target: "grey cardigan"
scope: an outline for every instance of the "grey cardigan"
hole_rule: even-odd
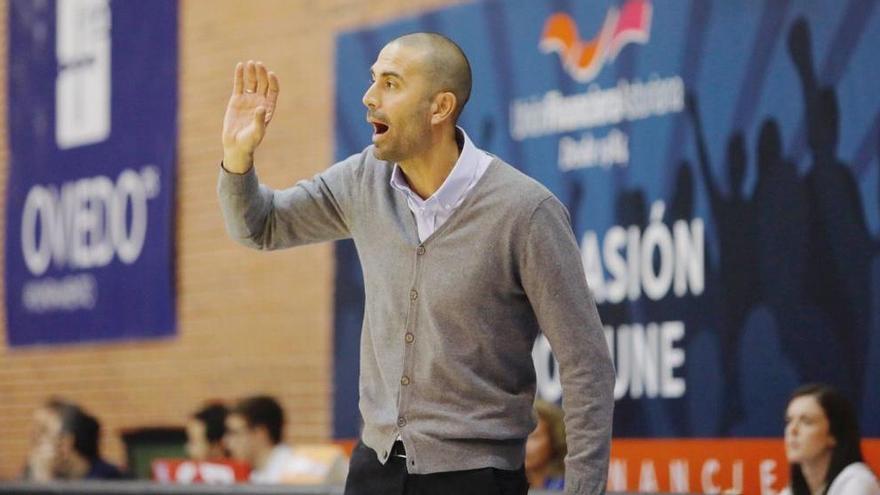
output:
[[[227,228],[233,238],[253,248],[272,249],[353,237],[363,268],[366,302],[361,339],[359,408],[364,421],[363,440],[384,464],[398,434],[406,446],[408,472],[417,474],[483,468],[517,469],[524,464],[524,441],[535,425],[532,410],[537,381],[530,353],[536,336],[543,330],[559,360],[567,434],[566,493],[603,493],[607,474],[613,405],[614,371],[595,304],[588,286],[565,207],[545,187],[496,158],[451,217],[426,241],[419,243],[415,221],[403,195],[389,185],[392,164],[375,159],[370,147],[315,176],[280,192],[260,185],[253,169],[239,176],[221,169],[218,190]]]

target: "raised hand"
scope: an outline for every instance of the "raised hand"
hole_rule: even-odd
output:
[[[235,66],[233,89],[226,111],[223,124],[222,139],[224,154],[224,166],[229,172],[244,173],[252,166],[254,152],[264,137],[266,129],[274,114],[279,90],[278,76],[271,72],[260,62],[249,61],[245,64],[240,62]]]

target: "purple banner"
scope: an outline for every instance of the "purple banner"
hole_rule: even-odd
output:
[[[89,342],[164,336],[175,334],[174,220],[177,89],[177,2],[168,0],[145,3],[102,0],[62,0],[43,2],[16,0],[9,4],[9,141],[11,151],[6,209],[5,288],[8,340],[11,346]]]

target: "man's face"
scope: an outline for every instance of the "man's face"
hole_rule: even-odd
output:
[[[256,445],[255,432],[247,423],[243,416],[236,414],[232,414],[226,417],[226,433],[224,439],[232,457],[238,460],[241,460],[253,465],[255,459]]]
[[[431,146],[431,94],[424,66],[424,55],[419,48],[392,43],[383,48],[371,70],[372,83],[364,95],[362,100],[367,109],[367,120],[375,127],[372,139],[374,146],[374,155],[381,160],[400,162],[412,158]]]

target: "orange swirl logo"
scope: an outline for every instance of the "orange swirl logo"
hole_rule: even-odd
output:
[[[607,61],[613,61],[622,48],[631,42],[645,44],[649,40],[652,9],[650,0],[627,0],[621,9],[613,7],[608,10],[600,32],[591,40],[581,40],[576,22],[570,15],[563,13],[554,13],[545,23],[539,46],[544,53],[557,52],[563,66],[572,78],[579,82],[588,82],[595,77]]]

